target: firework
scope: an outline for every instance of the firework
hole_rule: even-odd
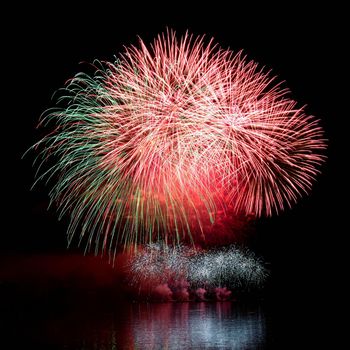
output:
[[[235,289],[239,288],[258,287],[262,286],[267,277],[268,273],[261,260],[255,256],[255,254],[246,249],[241,249],[235,246],[228,247],[201,253],[195,255],[189,260],[188,271],[188,278],[191,284],[195,286],[229,286]]]
[[[131,273],[131,283],[134,284],[149,282],[153,284],[160,284],[169,283],[170,280],[178,281],[183,279],[187,279],[187,274],[189,262],[189,258],[195,254],[195,250],[191,248],[181,245],[169,246],[161,242],[148,244],[139,249],[132,257],[129,265]]]
[[[263,263],[255,254],[247,249],[240,248],[236,246],[232,246],[200,252],[186,246],[170,247],[162,243],[147,244],[130,259],[130,280],[133,285],[149,285],[151,289],[156,285],[166,285],[172,288],[177,288],[184,285],[185,280],[191,290],[198,290],[203,288],[210,289],[225,287],[236,289],[261,288],[267,277],[268,272]]]
[[[251,214],[258,216],[271,214],[291,205],[304,192],[308,192],[318,171],[317,166],[322,160],[321,150],[326,147],[317,120],[306,115],[278,84],[254,62],[246,60],[242,53],[234,54],[198,37],[187,34],[178,40],[173,31],[157,37],[149,47],[141,39],[138,46],[129,46],[114,63],[95,61],[93,75],[80,73],[70,80],[60,94],[57,108],[47,111],[39,125],[51,127],[51,132],[33,147],[39,149],[37,181],[44,179],[52,180],[51,203],[56,202],[61,217],[66,214],[70,216],[68,235],[69,243],[77,230],[89,247],[95,244],[96,250],[115,250],[117,246],[152,242],[162,239],[166,242],[178,243],[187,237],[194,241],[196,234],[203,235],[216,221],[229,212]],[[42,167],[48,159],[53,160],[47,169]]]

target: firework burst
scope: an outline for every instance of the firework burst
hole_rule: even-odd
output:
[[[80,73],[68,82],[59,99],[59,107],[44,114],[41,125],[54,125],[53,130],[33,147],[40,149],[38,179],[54,179],[50,194],[51,202],[57,203],[60,215],[70,215],[68,234],[70,242],[77,230],[90,246],[95,244],[96,250],[113,250],[119,245],[145,243],[163,239],[167,242],[177,243],[187,236],[193,239],[229,211],[257,215],[270,215],[294,203],[302,193],[308,191],[317,173],[317,166],[322,160],[321,150],[326,147],[317,120],[306,115],[278,84],[253,61],[249,61],[240,53],[236,54],[188,34],[178,40],[173,31],[157,37],[151,46],[146,46],[141,39],[138,46],[129,46],[114,63],[95,61],[93,76]],[[42,164],[52,158],[55,162],[42,172]]]
[[[203,285],[212,287],[217,286],[229,286],[233,288],[240,288],[257,287],[262,286],[268,274],[261,260],[255,256],[255,254],[247,249],[241,249],[235,246],[213,250],[195,255],[189,260],[188,269],[188,277],[191,284],[198,287]]]
[[[135,285],[147,283],[151,283],[153,285],[159,285],[167,283],[172,280],[174,281],[187,280],[188,278],[188,267],[190,257],[195,255],[196,253],[194,249],[182,245],[178,245],[175,247],[166,245],[162,242],[146,244],[133,255],[131,256],[129,265],[131,278],[130,282]]]
[[[201,288],[212,290],[218,287],[229,287],[236,290],[240,289],[243,290],[262,287],[268,275],[268,272],[263,263],[254,253],[245,248],[240,248],[236,246],[232,246],[206,251],[198,251],[181,245],[176,247],[170,247],[162,243],[155,243],[146,245],[130,258],[130,280],[132,285],[147,285],[150,289],[158,285],[162,285],[166,284],[171,287],[176,287],[185,280],[190,290],[197,290]]]

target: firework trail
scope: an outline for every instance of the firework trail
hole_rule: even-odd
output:
[[[192,240],[229,211],[260,216],[278,212],[296,201],[301,194],[309,191],[323,158],[321,153],[325,146],[322,130],[315,119],[306,115],[278,84],[253,61],[249,61],[240,53],[234,55],[231,51],[221,49],[212,42],[205,44],[204,39],[187,34],[178,40],[173,31],[158,36],[149,47],[140,39],[138,46],[128,46],[114,63],[95,61],[93,75],[80,73],[70,80],[62,91],[56,108],[48,111],[43,117],[40,125],[53,128],[51,132],[33,147],[39,149],[37,182],[44,179],[53,183],[50,193],[51,203],[57,203],[60,216],[69,215],[68,241],[72,240],[75,231],[79,231],[81,240],[87,241],[87,247],[95,246],[96,251],[115,250],[119,245],[142,244],[163,239],[168,243],[178,243],[187,236]],[[49,158],[51,164],[45,169],[44,164]]]

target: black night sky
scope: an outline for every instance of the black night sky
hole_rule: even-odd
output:
[[[344,217],[341,213],[340,198],[345,195],[346,184],[340,175],[340,163],[346,161],[341,133],[348,118],[342,104],[343,81],[347,73],[345,27],[342,10],[319,5],[307,8],[290,3],[268,8],[255,8],[252,3],[241,9],[232,4],[231,8],[215,7],[216,3],[190,8],[174,3],[163,8],[142,8],[135,4],[129,6],[110,6],[99,2],[74,8],[57,2],[53,5],[23,6],[8,11],[9,20],[2,32],[6,49],[2,50],[2,73],[5,77],[3,96],[3,155],[2,172],[5,179],[2,183],[4,212],[0,249],[0,294],[9,299],[9,285],[14,286],[16,297],[21,298],[20,288],[37,288],[27,281],[25,270],[18,275],[18,268],[12,266],[24,257],[77,254],[82,254],[82,250],[74,247],[67,252],[65,232],[67,225],[66,220],[58,221],[54,208],[47,210],[49,189],[40,184],[35,190],[29,191],[35,174],[32,168],[33,153],[21,161],[21,156],[41,135],[35,128],[40,114],[51,105],[51,95],[81,68],[79,62],[91,62],[95,59],[110,60],[128,44],[137,42],[137,34],[149,43],[155,35],[169,27],[182,34],[187,29],[195,34],[204,34],[215,39],[222,47],[234,50],[244,49],[248,57],[271,69],[289,88],[300,105],[307,104],[306,111],[320,119],[328,140],[327,161],[323,166],[311,193],[291,209],[276,217],[258,220],[256,224],[256,235],[251,239],[250,246],[270,264],[272,275],[265,294],[272,312],[273,337],[275,342],[296,337],[306,339],[313,343],[323,328],[327,330],[335,291],[340,285],[337,266],[342,266],[341,248],[346,229],[340,227]],[[319,331],[310,331],[309,323],[315,324]],[[9,326],[2,329],[13,334],[17,332]],[[54,309],[55,298],[46,306]],[[18,304],[10,300],[9,305]]]

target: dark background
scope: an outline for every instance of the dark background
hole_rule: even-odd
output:
[[[79,62],[92,62],[94,58],[110,60],[127,45],[137,42],[137,34],[149,43],[155,35],[169,27],[182,34],[187,29],[196,34],[212,35],[223,48],[244,49],[248,57],[273,70],[280,80],[285,80],[295,99],[302,105],[307,104],[306,111],[320,119],[328,140],[327,161],[323,166],[311,193],[291,209],[277,217],[256,221],[257,233],[250,245],[270,263],[272,277],[267,288],[267,297],[278,311],[280,303],[287,301],[288,311],[292,316],[303,311],[305,315],[297,328],[308,333],[308,319],[319,326],[330,323],[326,315],[333,307],[334,295],[340,291],[339,267],[343,265],[342,244],[346,229],[340,225],[347,215],[339,199],[345,195],[344,181],[340,175],[340,164],[347,160],[340,130],[346,129],[346,100],[341,97],[347,72],[346,53],[346,23],[343,17],[344,10],[335,5],[299,6],[293,3],[268,7],[255,7],[252,3],[241,9],[233,3],[230,8],[216,3],[191,7],[176,2],[163,7],[150,6],[141,8],[136,3],[129,6],[100,4],[69,6],[58,3],[51,6],[22,6],[8,11],[9,21],[3,28],[4,44],[2,72],[6,94],[3,103],[5,107],[2,117],[5,122],[3,129],[3,190],[4,217],[0,248],[3,261],[27,255],[67,254],[65,237],[66,221],[58,222],[54,208],[47,211],[49,189],[40,184],[34,191],[29,191],[35,174],[31,166],[33,153],[21,160],[22,155],[41,135],[35,128],[38,118],[45,109],[52,106],[51,97],[54,91],[60,87],[81,68]],[[69,253],[82,251],[73,247]]]

